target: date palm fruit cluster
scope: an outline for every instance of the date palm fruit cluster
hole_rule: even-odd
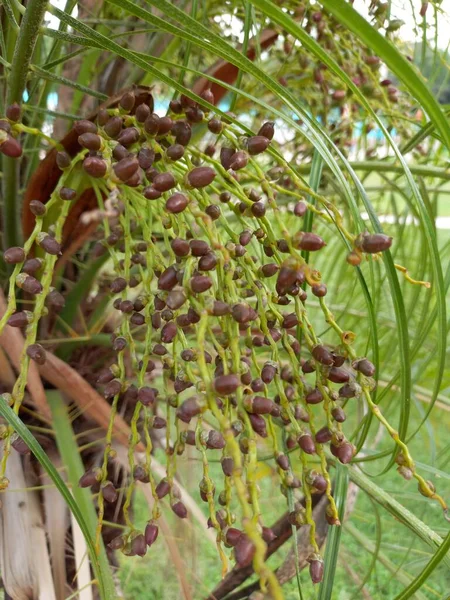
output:
[[[29,204],[37,223],[24,248],[8,248],[3,258],[14,267],[8,310],[0,325],[25,328],[26,346],[21,372],[11,395],[2,395],[17,411],[23,398],[29,360],[44,364],[47,353],[37,341],[41,316],[61,309],[65,298],[53,285],[53,272],[62,248],[63,225],[81,190],[91,185],[99,201],[92,217],[99,220],[97,242],[91,244],[91,255],[108,254],[107,291],[115,325],[111,340],[114,360],[96,376],[98,389],[111,404],[113,414],[126,414],[130,427],[130,478],[123,491],[126,532],[112,540],[111,547],[129,555],[144,555],[158,538],[158,519],[164,506],[182,520],[189,515],[177,483],[177,466],[189,446],[196,449],[204,470],[199,485],[200,497],[208,506],[210,526],[215,529],[222,559],[226,565],[228,547],[238,566],[253,565],[260,578],[277,597],[277,580],[265,561],[266,550],[275,535],[264,519],[256,473],[259,456],[270,454],[281,491],[290,501],[289,520],[297,528],[307,523],[311,528],[310,574],[315,583],[322,579],[323,563],[315,537],[311,495],[324,493],[328,499],[327,518],[330,525],[340,525],[328,468],[337,461],[347,465],[355,455],[355,447],[345,435],[346,414],[362,402],[379,417],[371,398],[375,372],[374,364],[353,350],[354,333],[341,330],[326,305],[327,287],[313,266],[315,254],[327,244],[318,234],[302,229],[306,212],[314,209],[319,220],[325,214],[305,200],[307,188],[273,147],[274,124],[266,121],[255,135],[242,134],[233,115],[217,116],[211,112],[214,99],[208,89],[199,103],[185,96],[171,102],[167,116],[154,114],[152,102],[138,103],[133,92],[124,93],[117,107],[100,109],[95,121],[81,120],[74,124],[80,148],[73,157],[61,149],[56,156],[61,178],[47,205],[35,200]],[[79,484],[97,492],[100,525],[106,504],[117,503],[122,496],[108,477],[108,462],[114,458],[112,428],[108,431],[102,460],[83,474]],[[135,528],[129,510],[135,485],[150,485],[155,505],[144,532]],[[391,237],[366,233],[353,236],[352,263],[390,248]],[[389,430],[399,445],[398,468],[406,478],[416,477],[425,496],[441,498],[417,473],[406,446]],[[20,154],[14,118],[0,121],[0,151],[9,156]],[[330,344],[320,340],[311,323],[308,304],[313,297],[335,337]],[[298,225],[287,231],[276,195],[287,181]],[[154,446],[165,447],[166,476],[157,478],[152,467]],[[12,447],[24,452],[23,441],[5,433],[5,456]],[[26,310],[16,307],[15,293],[36,299]],[[210,461],[220,462],[222,474],[212,478]],[[311,265],[302,255],[311,252]],[[45,221],[52,207],[52,222]]]
[[[384,144],[375,136],[366,137],[374,128],[373,121],[367,120],[367,115],[359,99],[347,85],[332,70],[304,45],[297,43],[294,37],[284,33],[281,41],[271,53],[271,74],[292,92],[298,91],[306,100],[311,114],[327,123],[333,141],[344,154],[356,147],[369,159],[377,155],[377,146]],[[329,12],[313,0],[305,0],[293,4],[290,8],[290,14],[294,21],[330,55],[352,82],[371,102],[371,106],[378,112],[389,111],[391,122],[401,136],[411,135],[410,124],[404,123],[403,114],[412,110],[411,99],[397,88],[394,81],[387,76],[381,59],[362,43]],[[388,3],[381,0],[369,3],[368,12],[372,25],[377,29],[383,30],[388,37],[394,37],[402,23],[395,19],[389,19]],[[295,137],[292,144],[293,150],[298,157],[298,164],[315,149],[302,138]],[[278,6],[287,9],[285,2],[279,1]]]

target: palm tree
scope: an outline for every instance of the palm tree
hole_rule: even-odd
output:
[[[446,16],[439,4],[424,3],[401,16],[389,2],[296,1],[184,2],[111,0],[105,3],[67,2],[63,9],[39,0],[5,2],[1,5],[1,77],[2,241],[0,316],[2,489],[0,570],[6,595],[12,598],[260,598],[338,598],[342,590],[350,597],[445,598],[448,555],[446,444],[449,372],[445,365],[447,338],[448,240],[442,228],[449,175],[445,166],[450,137],[446,108],[438,102],[447,80],[446,52],[440,47]],[[407,26],[422,38],[413,59],[403,53]]]

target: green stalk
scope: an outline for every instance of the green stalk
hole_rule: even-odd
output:
[[[20,28],[13,55],[8,83],[6,102],[7,106],[16,102],[21,104],[24,90],[26,85],[29,67],[42,21],[47,7],[47,0],[30,0],[26,9]],[[18,162],[14,159],[5,157],[3,163],[4,176],[3,181],[4,204],[3,211],[3,222],[4,244],[5,248],[18,245],[20,237],[18,229],[18,217],[20,205],[17,201],[18,189]]]
[[[30,121],[30,125],[38,128],[41,126],[46,114],[50,114],[46,110],[47,100],[54,84],[50,79],[43,86],[35,98],[35,93],[38,87],[39,79],[37,79],[31,88],[29,94],[29,101],[33,100],[44,112],[36,110],[31,114]],[[25,180],[28,181],[31,174],[36,169],[39,162],[39,154],[37,151],[39,144],[39,138],[28,138],[25,143],[24,150],[32,150],[31,155],[27,165],[25,176]],[[51,70],[47,63],[52,59],[59,58],[64,47],[62,38],[56,38],[44,60],[46,64],[42,65],[45,70]],[[67,0],[64,9],[70,15],[76,5],[76,0]],[[66,23],[60,22],[58,31],[64,33],[67,28]]]
[[[30,0],[21,23],[19,35],[17,40],[11,65],[11,70],[9,80],[7,99],[7,105],[16,102],[21,102],[23,92],[26,85],[28,70],[40,28],[47,6],[47,0]]]

